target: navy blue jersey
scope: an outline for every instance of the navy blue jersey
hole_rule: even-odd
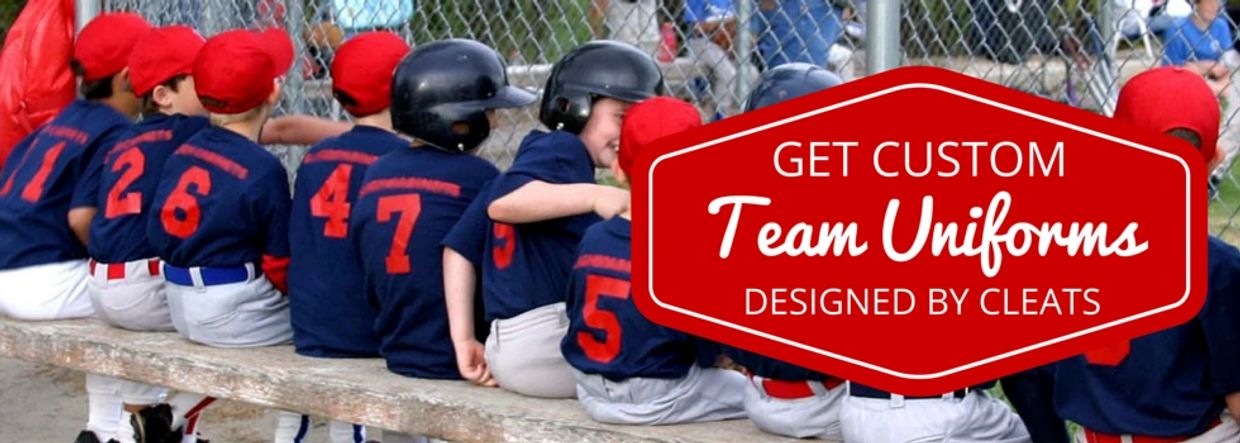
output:
[[[1054,403],[1061,416],[1096,432],[1164,437],[1185,437],[1203,433],[1224,409],[1223,396],[1240,390],[1240,253],[1232,246],[1211,236],[1208,249],[1208,295],[1202,310],[1190,322],[1101,350],[1056,363]]]
[[[365,292],[377,303],[378,313],[375,328],[380,337],[380,351],[392,372],[408,376],[439,379],[460,379],[450,334],[443,288],[442,241],[486,183],[498,174],[497,169],[487,161],[472,155],[449,153],[429,148],[416,148],[397,151],[382,157],[368,170],[356,204],[352,208],[351,234],[357,243],[364,273]]]
[[[0,174],[0,246],[0,270],[87,258],[87,250],[69,228],[67,214],[72,207],[94,207],[99,187],[100,152],[115,144],[120,133],[132,123],[109,105],[81,100],[73,102],[48,123],[25,138],[12,151]]]
[[[103,148],[99,191],[96,198],[98,212],[91,222],[89,248],[90,256],[101,263],[120,263],[154,257],[158,255],[146,240],[150,209],[165,162],[182,143],[209,125],[209,120],[204,117],[156,113],[124,131],[116,144]]]
[[[585,373],[597,374],[616,381],[634,377],[671,379],[685,376],[698,357],[697,340],[689,335],[651,322],[639,312],[631,297],[631,222],[621,217],[615,217],[589,227],[580,244],[580,251],[573,267],[568,287],[567,308],[570,326],[561,344],[562,353],[571,366]]]
[[[453,250],[470,261],[475,269],[474,326],[476,339],[484,343],[490,332],[490,327],[486,320],[482,286],[482,262],[486,245],[486,239],[492,222],[487,214],[487,207],[490,201],[490,196],[493,186],[493,182],[488,182],[471,203],[459,220],[441,242],[442,246]]]
[[[279,160],[256,143],[232,131],[210,125],[178,147],[166,163],[157,187],[152,214],[147,231],[150,244],[163,260],[177,267],[231,267],[260,262],[262,256],[288,257],[288,217],[291,201],[287,174]]]
[[[379,342],[374,330],[375,312],[363,292],[363,276],[355,246],[349,236],[350,210],[358,195],[368,168],[382,155],[409,146],[409,142],[389,131],[369,126],[355,126],[352,130],[336,137],[327,139],[310,148],[296,175],[289,234],[291,253],[288,275],[290,306],[295,348],[299,354],[321,357],[361,357],[378,356]]]
[[[565,287],[576,256],[576,250],[585,229],[601,220],[594,213],[526,224],[512,225],[496,222],[491,225],[483,260],[483,288],[487,321],[511,318],[535,308],[565,301]],[[585,147],[577,136],[563,131],[546,132],[532,131],[522,142],[512,167],[496,179],[491,196],[492,202],[535,180],[553,184],[594,183],[593,163]]]
[[[790,381],[803,381],[807,380],[824,381],[831,377],[826,374],[751,352],[728,346],[723,346],[723,351],[728,357],[751,373],[763,378]]]

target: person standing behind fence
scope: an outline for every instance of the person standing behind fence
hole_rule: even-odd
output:
[[[658,50],[661,42],[658,18],[659,0],[594,0],[590,11],[589,18],[595,38],[606,38],[631,44],[653,57]]]
[[[739,28],[735,6],[733,0],[686,0],[682,21],[689,27],[687,46],[690,56],[698,67],[709,72],[714,108],[708,110],[711,115],[730,115],[735,112],[739,100],[736,95],[737,79],[742,69],[749,73],[748,78],[757,78],[757,70],[748,60],[748,54],[735,54],[733,43]]]
[[[1231,70],[1223,61],[1223,53],[1232,47],[1233,35],[1231,28],[1225,17],[1221,16],[1222,4],[1221,0],[1198,0],[1193,2],[1193,13],[1186,17],[1177,19],[1171,29],[1166,32],[1166,41],[1164,49],[1163,64],[1181,66],[1203,76],[1215,94],[1221,94],[1227,90],[1231,82],[1230,78]]]
[[[793,62],[807,63],[829,69],[829,56],[832,47],[840,37],[842,30],[842,9],[831,0],[757,0],[757,14],[751,22],[750,27],[757,37],[757,47],[765,66],[769,68]]]

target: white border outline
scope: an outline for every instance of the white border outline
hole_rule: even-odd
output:
[[[742,332],[906,380],[931,380],[945,377],[984,365],[1151,316],[1177,308],[1187,302],[1191,290],[1193,246],[1191,239],[1191,176],[1188,165],[1183,159],[1150,147],[1028,111],[944,86],[930,83],[912,83],[893,87],[790,117],[662,155],[653,162],[648,173],[649,182],[647,207],[648,211],[648,288],[652,300],[662,308]],[[1174,303],[1060,337],[1007,352],[1002,354],[934,373],[912,374],[898,371],[807,345],[730,322],[687,310],[660,300],[654,290],[654,203],[655,171],[661,162],[721,143],[893,93],[913,89],[928,89],[946,93],[1123,145],[1176,161],[1183,168],[1185,175],[1185,210],[1187,258],[1185,268],[1185,291],[1182,297]]]

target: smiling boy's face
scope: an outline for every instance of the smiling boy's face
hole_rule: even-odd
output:
[[[620,135],[623,119],[625,114],[632,103],[611,98],[604,97],[594,100],[589,120],[578,136],[587,149],[596,167],[608,167],[617,159]]]

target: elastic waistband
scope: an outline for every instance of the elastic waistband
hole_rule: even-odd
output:
[[[163,269],[166,281],[173,284],[184,286],[203,287],[247,282],[262,275],[261,269],[251,264],[234,267],[197,267],[183,268],[170,265],[165,263]]]
[[[1196,436],[1174,437],[1157,437],[1138,435],[1117,435],[1100,433],[1084,428],[1082,429],[1086,443],[1178,443]],[[1221,418],[1216,418],[1207,429],[1207,431],[1222,424]]]
[[[134,276],[149,277],[157,277],[161,275],[160,267],[161,261],[157,258],[150,258],[121,263],[104,263],[98,262],[93,259],[89,259],[89,273],[92,278],[104,278],[109,281],[116,280],[122,280],[128,277]]]
[[[768,397],[785,400],[793,400],[807,398],[827,394],[829,390],[836,388],[845,382],[843,379],[832,377],[822,381],[807,380],[799,381],[790,381],[771,379],[750,375],[751,383]]]

